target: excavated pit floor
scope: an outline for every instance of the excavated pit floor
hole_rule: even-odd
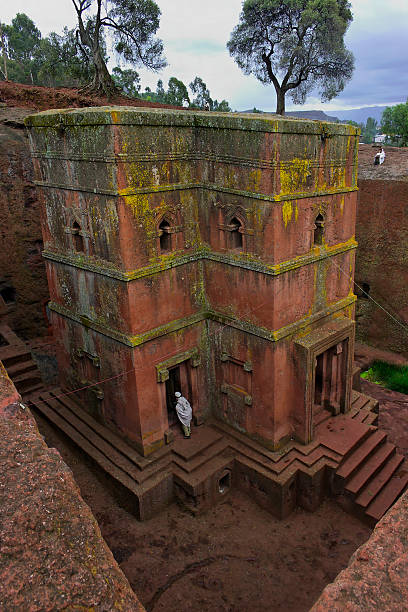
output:
[[[103,535],[134,590],[148,611],[185,612],[203,612],[216,610],[222,612],[271,611],[299,612],[309,610],[327,583],[331,582],[346,565],[352,553],[369,537],[371,530],[357,519],[343,512],[334,501],[326,500],[315,514],[298,509],[287,520],[279,521],[260,508],[241,492],[233,491],[227,500],[202,516],[193,517],[174,504],[150,521],[140,522],[122,506],[110,480],[74,445],[39,416],[35,415],[41,432],[49,446],[56,447],[72,470],[83,497],[91,508],[100,526]]]

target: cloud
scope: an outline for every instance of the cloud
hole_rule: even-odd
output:
[[[159,77],[166,83],[171,76],[176,76],[188,85],[196,75],[201,76],[209,88],[213,98],[228,100],[233,108],[241,110],[255,107],[267,110],[275,110],[276,99],[273,86],[264,86],[253,77],[243,75],[229,54],[225,46],[232,30],[238,22],[242,4],[241,0],[206,0],[204,4],[198,0],[157,0],[162,13],[159,34],[163,40],[169,67],[157,74],[139,68],[143,87],[148,85],[154,90]],[[339,96],[330,103],[321,104],[317,96],[310,96],[305,106],[330,110],[341,108],[380,104],[387,104],[405,101],[408,95],[408,74],[404,49],[408,19],[408,2],[404,0],[352,0],[353,21],[346,36],[346,45],[353,51],[356,61],[354,76]],[[24,12],[31,17],[45,36],[52,30],[61,32],[64,26],[75,27],[75,15],[71,0],[58,0],[58,10],[55,9],[55,0],[16,0],[2,8],[2,20],[9,24],[16,12]],[[293,106],[288,97],[287,108]]]

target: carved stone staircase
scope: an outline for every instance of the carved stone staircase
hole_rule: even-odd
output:
[[[67,435],[109,475],[134,495],[134,512],[141,520],[149,518],[177,497],[193,514],[207,509],[225,497],[231,484],[245,491],[260,505],[282,519],[298,505],[310,510],[316,509],[327,492],[336,495],[343,507],[373,525],[403,492],[408,482],[406,464],[393,445],[386,441],[386,435],[375,427],[377,402],[355,391],[352,408],[347,415],[326,418],[317,425],[314,441],[306,446],[293,441],[280,451],[272,452],[224,423],[214,421],[193,429],[191,440],[185,440],[176,432],[175,440],[148,457],[143,457],[120,437],[94,419],[69,396],[58,389],[33,396],[30,407],[39,412]]]
[[[40,373],[35,362],[33,361],[30,350],[26,345],[8,326],[4,324],[0,326],[0,337],[1,341],[0,350],[0,360],[6,369],[18,392],[26,399],[33,393],[40,391],[44,388]]]
[[[364,441],[343,459],[334,475],[333,484],[333,492],[338,495],[338,500],[345,509],[356,514],[373,526],[380,519],[407,487],[408,483],[408,462],[396,451],[396,447],[391,443],[387,442],[386,434],[377,429],[372,429]]]

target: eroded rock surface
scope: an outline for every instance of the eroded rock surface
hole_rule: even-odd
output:
[[[13,386],[3,370],[0,375],[0,609],[4,612],[23,612],[66,610],[109,610],[144,611],[102,537],[98,525],[89,508],[82,499],[71,472],[57,451],[47,447],[38,431],[31,413],[21,404]]]

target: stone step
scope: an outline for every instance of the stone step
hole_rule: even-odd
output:
[[[345,489],[349,492],[355,495],[367,484],[367,482],[375,476],[396,451],[396,449],[394,445],[388,442],[386,442],[379,447],[365,463],[358,469],[347,483]]]
[[[201,455],[204,452],[208,450],[211,456],[211,447],[218,442],[222,440],[222,436],[221,434],[206,426],[201,426],[200,435],[194,435],[195,432],[193,427],[191,438],[187,440],[185,439],[176,439],[172,446],[173,453],[179,457],[181,461],[193,461],[196,457]]]
[[[352,403],[352,409],[357,411],[362,409],[362,408],[366,407],[369,402],[369,397],[359,392],[359,396],[355,398],[353,402]]]
[[[31,398],[37,396],[39,392],[43,391],[44,390],[44,386],[42,382],[38,382],[40,383],[33,384],[33,385],[26,388],[21,394],[23,396],[24,402],[28,402],[31,401]]]
[[[382,468],[380,472],[376,474],[375,479],[371,480],[361,491],[355,501],[356,504],[364,508],[366,508],[374,499],[383,487],[392,477],[395,472],[404,460],[404,457],[398,454],[394,454],[386,463]]]
[[[367,415],[364,419],[363,423],[369,425],[377,426],[378,424],[378,413],[377,413],[373,411],[369,411]]]
[[[11,366],[18,363],[31,360],[31,353],[25,345],[19,345],[17,346],[8,346],[0,348],[0,360],[3,364],[6,370]]]
[[[366,423],[370,422],[373,413],[371,411],[364,408],[360,408],[353,418],[357,421],[364,423]],[[376,417],[375,413],[374,412],[374,421]]]
[[[361,445],[356,448],[340,465],[336,472],[336,476],[345,479],[350,478],[359,467],[374,451],[378,447],[386,441],[386,433],[376,430],[363,441]]]
[[[77,417],[92,429],[96,433],[118,450],[137,466],[140,470],[158,461],[162,456],[168,452],[168,448],[160,449],[154,453],[154,457],[143,457],[120,437],[105,426],[101,424],[88,414],[73,398],[73,394],[69,395],[65,394],[61,389],[55,389],[52,393],[52,398],[57,400],[70,410],[71,413]]]
[[[246,448],[250,448],[268,460],[270,460],[275,463],[281,461],[282,457],[294,448],[304,455],[308,455],[311,451],[319,446],[319,440],[314,439],[310,444],[306,445],[293,441],[289,442],[282,451],[273,451],[261,446],[250,438],[225,424],[220,421],[213,421],[208,423],[214,428],[245,446]]]
[[[24,343],[12,330],[8,325],[4,324],[0,324],[0,334],[7,343],[9,345],[15,346],[18,345],[24,345]]]
[[[12,380],[16,388],[20,394],[31,391],[37,386],[42,384],[41,376],[38,370],[26,372],[13,377]]]
[[[174,466],[172,470],[176,478],[191,487],[191,489],[195,489],[205,481],[214,475],[217,471],[221,471],[228,467],[233,467],[234,455],[226,450],[224,454],[218,455],[214,457],[194,471],[188,474],[181,470],[178,466]]]
[[[198,454],[197,454],[191,459],[187,461],[183,459],[177,454],[173,452],[173,462],[185,472],[190,473],[196,470],[208,461],[224,452],[228,447],[228,441],[224,438],[220,438],[208,447]]]
[[[408,465],[404,461],[405,467],[406,469],[399,468],[399,469],[382,489],[373,501],[368,505],[366,512],[366,516],[374,521],[380,520],[385,513],[395,502],[404,491],[408,484]]]
[[[151,477],[157,471],[165,466],[157,464],[154,470],[146,469],[142,472],[138,466],[128,458],[129,453],[123,454],[119,448],[108,442],[91,427],[72,412],[65,404],[66,398],[61,398],[64,402],[52,397],[51,394],[44,394],[33,402],[34,407],[44,413],[48,418],[68,435],[70,436],[73,428],[100,452],[106,456],[110,461],[135,480],[139,484]],[[125,446],[122,440],[121,449]],[[132,454],[133,449],[127,449]],[[67,424],[68,428],[64,426]],[[168,464],[169,460],[165,463]]]
[[[36,370],[38,371],[36,363],[31,359],[30,360],[19,362],[14,364],[7,367],[7,372],[10,378],[14,379],[14,377],[24,373],[29,372]]]
[[[339,461],[344,461],[350,456],[372,435],[374,428],[371,427],[352,418],[347,413],[333,417],[327,421],[318,426],[315,431],[315,437],[317,442],[339,455]]]

